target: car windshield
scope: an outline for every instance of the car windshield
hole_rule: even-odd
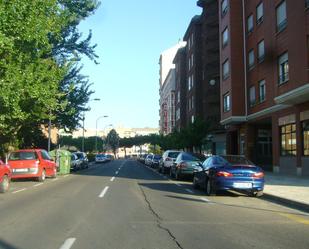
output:
[[[13,160],[11,161],[18,160],[36,160],[37,158],[37,157],[36,153],[31,151],[32,152],[12,152],[9,157],[9,160]]]
[[[161,159],[161,156],[160,155],[156,155],[155,154],[154,159]]]
[[[226,160],[226,162],[232,165],[238,165],[242,164],[247,165],[254,165],[253,163],[244,157],[242,156],[237,156],[231,155],[233,156],[225,155],[227,156],[222,156],[222,158]]]
[[[83,159],[84,157],[85,156],[81,153],[75,153],[75,154],[79,159]]]
[[[173,158],[177,158],[177,156],[178,156],[180,152],[169,152],[168,155],[168,157]]]
[[[204,161],[205,159],[205,157],[203,155],[195,154],[184,153],[183,156],[183,160],[186,161]]]

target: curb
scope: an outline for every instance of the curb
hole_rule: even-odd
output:
[[[309,204],[293,200],[287,198],[281,197],[267,193],[264,192],[263,196],[260,198],[269,201],[286,206],[287,207],[299,210],[304,212],[309,213]]]

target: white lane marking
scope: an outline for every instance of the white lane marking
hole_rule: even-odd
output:
[[[110,181],[114,181],[115,177],[114,175],[110,180]]]
[[[76,238],[68,238],[62,245],[60,248],[61,249],[70,249],[76,240]]]
[[[52,181],[57,181],[58,179],[59,178],[56,178],[52,179]]]
[[[213,202],[206,198],[202,197],[203,198],[199,198],[209,204],[215,204]]]
[[[43,183],[39,183],[37,184],[36,184],[32,187],[37,187],[43,185]]]
[[[11,193],[13,193],[13,194],[27,190],[25,189],[27,188],[22,188],[24,189],[17,190]]]
[[[106,186],[102,191],[99,196],[99,198],[103,198],[109,188],[109,186]]]
[[[182,185],[177,183],[174,184],[180,187],[182,187]]]
[[[70,175],[64,175],[63,177],[65,178],[69,176]]]
[[[194,192],[191,190],[186,188],[185,190],[188,192],[193,194]]]
[[[115,174],[117,175],[119,172],[120,171],[116,171]]]

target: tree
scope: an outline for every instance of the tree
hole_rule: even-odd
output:
[[[108,134],[106,138],[106,142],[111,148],[115,157],[116,157],[116,152],[119,146],[119,143],[120,139],[118,134],[115,129],[112,129]]]

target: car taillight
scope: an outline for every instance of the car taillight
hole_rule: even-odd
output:
[[[234,175],[231,173],[223,171],[220,171],[216,173],[216,176],[221,177],[231,177]]]
[[[168,157],[164,160],[167,161],[172,161],[172,159]]]
[[[257,178],[263,178],[264,177],[264,173],[262,172],[256,172],[252,174],[252,177]]]
[[[179,168],[186,168],[187,166],[185,162],[183,162],[179,164],[178,167]]]

